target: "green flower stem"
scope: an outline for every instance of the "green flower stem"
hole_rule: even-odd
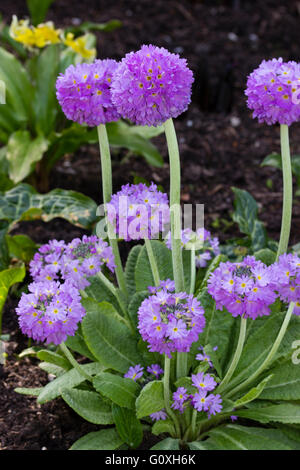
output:
[[[218,387],[218,393],[220,393],[224,387],[230,380],[236,368],[242,353],[246,335],[246,330],[247,320],[243,317],[242,316],[240,326],[240,330],[238,342],[236,350],[229,368],[225,376]]]
[[[105,124],[100,124],[97,128],[101,161],[102,180],[103,196],[103,201],[105,205],[110,202],[112,194],[112,172],[110,151],[108,138]],[[128,298],[128,293],[124,274],[117,241],[116,236],[111,226],[107,219],[108,235],[109,241],[114,255],[116,267],[115,270],[116,275],[118,284],[125,297]]]
[[[170,205],[171,211],[170,215],[172,258],[173,270],[176,292],[180,292],[185,291],[181,241],[181,225],[180,202],[180,187],[181,183],[180,162],[179,150],[174,125],[172,119],[168,119],[164,124],[165,133],[168,147],[170,168]],[[187,353],[177,353],[177,378],[187,375]]]
[[[72,365],[85,379],[91,382],[93,381],[92,376],[89,375],[75,359],[70,351],[64,342],[63,341],[60,345],[61,350]]]
[[[283,182],[283,202],[282,217],[280,239],[277,254],[277,260],[279,256],[287,251],[289,240],[291,226],[292,208],[293,189],[292,176],[291,161],[289,143],[289,129],[287,125],[280,124],[280,129],[281,151],[282,160]]]
[[[154,254],[152,249],[151,242],[149,239],[145,239],[145,244],[149,260],[153,276],[154,280],[155,286],[159,286],[160,282],[160,278],[158,268]]]
[[[191,277],[190,290],[190,294],[192,294],[193,295],[195,290],[196,272],[196,263],[195,248],[193,245],[191,248]]]
[[[163,385],[164,389],[164,398],[165,408],[167,413],[172,420],[173,420],[177,437],[180,437],[181,434],[180,429],[180,425],[177,418],[175,414],[172,410],[170,406],[170,390],[169,386],[170,378],[170,366],[171,362],[170,358],[166,355],[165,354],[164,367]]]
[[[114,296],[118,302],[125,319],[127,320],[128,325],[134,335],[136,332],[129,315],[126,307],[123,302],[119,293],[115,286],[112,284],[100,270],[97,274],[99,278],[103,283],[110,291]]]
[[[295,303],[291,302],[283,322],[281,328],[273,345],[268,355],[264,361],[261,365],[249,378],[239,385],[232,390],[225,396],[228,398],[236,394],[240,390],[244,388],[260,375],[268,366],[277,352],[280,345],[285,334],[291,318],[294,309]]]
[[[165,131],[169,154],[170,170],[170,201],[171,215],[170,213],[171,231],[172,261],[176,292],[184,291],[184,278],[181,243],[181,228],[180,205],[180,187],[181,183],[180,164],[179,150],[174,125],[172,119],[168,119],[164,124]]]

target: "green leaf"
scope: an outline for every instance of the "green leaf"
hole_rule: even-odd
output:
[[[140,390],[140,386],[132,379],[124,378],[110,373],[102,372],[95,377],[93,381],[94,386],[97,391],[103,395],[108,398],[114,403],[122,407],[133,409],[135,408],[135,402],[137,397]]]
[[[251,388],[251,390],[242,397],[235,402],[234,404],[234,408],[237,407],[242,406],[258,398],[261,394],[267,384],[273,376],[274,375],[270,375],[263,380],[255,387]]]
[[[38,397],[40,393],[43,389],[42,387],[34,388],[26,388],[18,387],[14,389],[15,392],[24,395],[26,395]]]
[[[214,446],[219,450],[290,450],[290,447],[283,444],[278,440],[271,438],[267,430],[259,428],[228,424],[228,425],[216,428],[210,431],[209,434],[210,438],[208,440],[203,442],[204,446]]]
[[[149,296],[149,291],[140,291],[133,296],[132,299],[129,304],[128,308],[128,312],[132,320],[134,325],[137,327],[138,320],[137,315],[138,310],[143,300]]]
[[[260,398],[264,399],[275,400],[300,400],[300,369],[298,364],[293,364],[291,358],[288,358],[288,360],[281,364],[276,366],[269,371],[273,376],[265,388]]]
[[[138,353],[136,340],[132,335],[130,331],[112,305],[107,302],[98,303],[91,299],[84,299],[82,303],[86,310],[86,314],[82,323],[82,329],[85,341],[94,356],[105,366],[123,373],[127,372],[128,368],[141,362],[141,357]]]
[[[169,434],[174,435],[175,431],[174,424],[170,419],[165,419],[167,420],[162,420],[156,421],[152,427],[152,433],[157,436],[161,434],[165,433]]]
[[[96,424],[106,425],[113,424],[114,421],[111,410],[111,406],[103,401],[98,393],[92,391],[80,390],[72,388],[74,389],[64,390],[62,393],[62,398],[76,413],[89,422]]]
[[[137,263],[138,257],[142,248],[141,245],[136,245],[131,249],[127,258],[125,269],[125,274],[127,287],[129,296],[133,295],[136,291],[135,276],[135,268]]]
[[[1,220],[0,225],[0,271],[4,270],[4,269],[8,268],[10,261],[8,247],[6,238],[8,230],[8,226],[7,222],[2,222]]]
[[[6,129],[13,131],[21,128],[23,124],[29,120],[31,115],[31,106],[33,94],[33,87],[30,82],[29,76],[25,69],[17,59],[13,55],[2,48],[0,48],[0,79],[5,83],[6,91],[6,105],[0,106],[0,127],[4,125]]]
[[[44,387],[38,398],[38,403],[41,404],[54,399],[61,395],[64,390],[72,389],[86,380],[76,369],[72,369],[65,373],[61,376],[50,382]],[[93,375],[97,374],[103,370],[103,368],[100,364],[95,362],[82,365],[81,366],[88,374]]]
[[[162,381],[154,380],[156,381],[149,382],[142,390],[136,401],[136,409],[138,418],[142,418],[151,414],[159,411],[164,408],[164,404],[163,383]]]
[[[26,178],[35,168],[35,164],[42,159],[44,153],[48,147],[48,141],[43,136],[39,136],[33,139],[28,130],[20,130],[13,133],[8,140],[7,151],[7,159],[9,163],[9,176],[12,181],[17,184]]]
[[[285,313],[280,312],[278,313],[274,313],[269,317],[253,320],[248,320],[247,331],[247,337],[243,352],[233,377],[230,382],[232,387],[249,377],[253,373],[254,373],[266,358],[276,338],[284,319]],[[289,353],[292,342],[300,337],[300,318],[293,316],[278,351],[273,360],[273,362]]]
[[[47,137],[55,129],[55,122],[59,111],[58,102],[56,96],[56,82],[59,71],[59,57],[60,45],[51,45],[53,46],[48,46],[38,55],[35,70],[35,92],[33,106],[35,117],[35,127],[37,134],[41,133]]]
[[[112,413],[115,424],[119,435],[124,442],[131,448],[137,448],[141,444],[143,437],[143,431],[142,426],[140,422],[136,416],[135,411],[113,404],[112,407]]]
[[[176,388],[182,387],[186,388],[188,394],[192,395],[193,393],[194,395],[197,390],[192,384],[192,380],[191,377],[180,377],[175,383]]]
[[[48,362],[40,362],[38,366],[39,366],[39,368],[43,370],[49,374],[53,375],[56,377],[60,377],[64,375],[65,371],[63,368],[52,363]]]
[[[113,305],[113,306],[117,312],[121,313],[119,304],[116,298],[109,289],[97,275],[89,278],[90,285],[85,288],[85,292],[88,297],[94,300],[98,303],[104,301],[108,302]]]
[[[25,263],[29,263],[33,257],[38,248],[36,244],[31,238],[26,235],[20,235],[16,235],[12,236],[8,235],[6,236],[6,240],[9,250],[9,254],[11,258],[16,258],[21,260]]]
[[[98,23],[87,21],[86,21],[82,23],[78,26],[67,28],[67,31],[70,31],[77,34],[82,33],[88,33],[86,32],[91,31],[96,30],[94,31],[110,32],[121,27],[122,26],[122,22],[121,21],[116,19],[112,19],[107,22],[103,23]]]
[[[109,142],[112,147],[122,148],[126,148],[138,155],[142,155],[146,159],[147,163],[153,166],[158,167],[163,167],[163,160],[159,152],[155,146],[149,141],[149,139],[142,136],[141,128],[138,128],[137,131],[135,126],[131,126],[123,121],[119,121],[117,122],[112,122],[107,125],[107,130]]]
[[[135,273],[136,291],[144,291],[148,290],[148,286],[155,286],[154,281],[145,245],[144,245],[139,253],[137,262],[136,264]],[[160,279],[163,280],[168,278],[173,279],[172,259],[171,250],[168,249],[164,243],[157,240],[151,240],[150,242],[152,246],[153,253],[157,263]]]
[[[267,265],[269,266],[270,265],[274,263],[276,259],[276,253],[268,248],[264,248],[254,253],[254,255],[256,259],[261,261]]]
[[[114,450],[119,448],[123,444],[122,440],[114,428],[104,429],[103,430],[89,433],[79,439],[71,446],[70,450]]]
[[[261,221],[258,220],[258,209],[256,201],[254,199],[247,191],[236,188],[232,188],[235,195],[234,205],[235,209],[233,215],[233,219],[239,226],[241,232],[248,235],[251,241],[252,248],[254,252],[266,247],[267,242],[267,238],[265,229]]]
[[[48,10],[50,6],[53,2],[55,0],[26,0],[27,2],[27,7],[30,13],[33,25],[36,26],[40,23],[44,22]]]
[[[179,446],[179,442],[178,439],[167,438],[153,446],[150,450],[180,450]]]
[[[56,365],[66,370],[70,370],[72,367],[68,360],[66,358],[59,354],[49,350],[43,350],[37,351],[36,355],[41,361],[45,361]]]
[[[85,357],[90,359],[92,361],[96,361],[96,359],[88,348],[86,344],[83,336],[81,324],[79,324],[78,328],[74,336],[68,336],[67,340],[65,343],[68,347],[69,348]]]
[[[276,153],[271,153],[265,157],[261,164],[262,167],[266,166],[270,166],[274,167],[278,169],[282,169],[281,155]]]
[[[250,419],[263,423],[276,422],[286,423],[300,424],[300,405],[296,405],[288,403],[286,404],[272,405],[267,407],[253,408],[246,410],[238,410],[234,412],[237,416]]]
[[[7,269],[0,272],[0,330],[1,328],[1,313],[9,291],[10,287],[16,283],[22,282],[24,278],[26,273],[24,265],[21,267]]]
[[[46,222],[58,217],[63,218],[76,225],[85,228],[90,228],[96,219],[96,203],[91,199],[83,194],[68,190],[56,189],[46,194],[40,194],[31,186],[27,184],[21,184],[4,193],[0,194],[0,219],[7,220],[10,224],[10,229],[16,223],[21,220],[26,220],[41,219]]]
[[[189,442],[188,445],[190,450],[218,450],[218,447],[210,441],[212,440],[210,439],[209,439],[205,441],[199,441]]]

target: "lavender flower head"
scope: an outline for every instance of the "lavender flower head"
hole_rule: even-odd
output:
[[[298,255],[294,254],[284,254],[279,257],[278,262],[274,263],[271,267],[273,276],[276,281],[276,289],[281,300],[288,303],[295,302],[293,313],[300,316],[300,259]]]
[[[234,317],[241,316],[254,319],[260,316],[269,315],[270,311],[270,305],[276,300],[275,283],[271,268],[260,261],[255,260],[254,256],[248,256],[240,263],[230,263],[232,262],[221,263],[217,269],[210,275],[208,282],[208,291],[212,296],[216,302],[216,309],[222,310],[224,306]]]
[[[136,124],[152,126],[160,125],[170,118],[175,118],[187,109],[191,99],[191,86],[193,82],[193,74],[186,64],[186,60],[181,58],[176,54],[172,54],[168,50],[151,45],[143,45],[139,51],[129,53],[123,58],[114,75],[112,85],[112,100],[122,117],[129,119]]]
[[[78,327],[78,323],[81,322],[85,314],[85,310],[80,303],[81,299],[79,292],[71,282],[67,281],[63,284],[56,281],[40,282],[29,284],[29,294],[23,293],[16,311],[19,318],[19,324],[22,332],[37,341],[49,343],[53,343],[57,345],[66,340],[68,336],[73,336]]]
[[[129,378],[135,381],[136,381],[141,378],[142,378],[144,369],[140,364],[135,365],[137,366],[131,366],[127,372],[124,376],[124,378]]]
[[[219,239],[216,237],[212,237],[210,232],[204,228],[200,228],[195,232],[189,228],[181,230],[181,245],[182,249],[190,249],[193,247],[195,250],[196,258],[195,256],[196,267],[201,268],[207,267],[208,262],[213,258],[211,257],[216,256],[220,253],[219,244]],[[168,232],[166,239],[166,244],[169,249],[171,249],[171,232]]]
[[[176,351],[183,352],[188,352],[193,342],[197,341],[199,334],[203,331],[205,324],[204,310],[198,300],[185,292],[175,293],[164,288],[143,301],[138,311],[138,328],[144,341],[148,342],[148,347],[150,351],[155,351],[171,357],[171,353]]]
[[[48,281],[59,279],[59,272],[61,268],[61,261],[66,245],[64,241],[58,241],[54,239],[49,241],[48,243],[41,246],[38,251],[34,256],[29,266],[30,273],[35,282],[39,282]]]
[[[97,60],[91,64],[85,63],[74,66],[70,65],[66,70],[64,74],[60,74],[57,80],[56,85],[57,92],[56,95],[64,113],[68,119],[92,127],[109,122],[119,120],[120,116],[111,100],[111,86],[113,73],[117,67],[117,62],[111,59]]]
[[[298,121],[300,117],[300,106],[298,97],[299,91],[300,65],[293,61],[285,62],[281,58],[264,61],[249,75],[247,83],[247,88],[245,92],[248,98],[247,103],[249,108],[253,110],[253,118],[257,117],[260,123],[265,122],[269,125],[277,123],[290,125],[294,122]]]
[[[114,258],[111,247],[103,240],[95,236],[89,236],[84,235],[82,239],[78,238],[74,239],[67,245],[62,241],[53,240],[46,244],[41,246],[30,263],[30,272],[35,282],[39,282],[55,280],[69,280],[79,289],[83,289],[89,285],[87,278],[92,276],[101,270],[105,264],[113,273],[115,267]]]
[[[157,187],[153,182],[148,188],[145,184],[141,183],[136,185],[132,185],[128,184],[123,186],[120,191],[112,196],[111,200],[107,205],[107,213],[109,222],[114,226],[118,237],[127,241],[148,238],[155,238],[159,232],[163,231],[165,225],[169,223],[170,217],[170,212],[168,198],[167,194],[158,191]]]
[[[165,420],[167,419],[167,414],[165,410],[163,409],[159,411],[154,413],[150,414],[150,418],[154,421]]]

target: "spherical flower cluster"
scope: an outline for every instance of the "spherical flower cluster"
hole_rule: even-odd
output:
[[[57,345],[66,340],[68,336],[73,336],[78,327],[78,323],[81,322],[85,314],[85,310],[80,303],[81,299],[79,292],[71,282],[67,281],[63,284],[55,281],[40,282],[29,284],[29,294],[23,293],[16,311],[19,318],[19,324],[22,332],[37,341],[46,341],[46,343],[53,343]]]
[[[148,347],[150,351],[155,351],[171,357],[171,353],[176,351],[183,352],[188,352],[193,342],[197,341],[199,334],[203,331],[205,324],[204,310],[198,300],[192,296],[184,292],[175,293],[162,287],[158,292],[145,299],[142,303],[138,311],[138,328],[144,341],[148,342]]]
[[[299,94],[300,64],[293,61],[283,62],[282,58],[264,61],[248,76],[247,87],[245,93],[248,97],[247,103],[249,108],[253,110],[253,117],[257,117],[260,122],[265,122],[270,125],[276,123],[285,124],[289,125],[300,119],[300,107],[298,95]]]
[[[277,296],[275,289],[276,285],[272,273],[272,269],[260,261],[255,260],[254,256],[248,256],[240,263],[230,263],[232,262],[221,263],[217,269],[210,275],[208,282],[208,291],[216,301],[216,308],[222,310],[224,306],[234,317],[241,316],[254,319],[260,316],[269,315],[270,311],[270,306],[275,300]]]
[[[153,182],[149,187],[142,183],[134,185],[129,184],[122,186],[121,190],[112,196],[111,200],[107,205],[107,213],[109,222],[114,226],[118,237],[127,241],[148,238],[154,238],[163,230],[165,225],[169,223],[170,217],[170,212],[168,198],[167,194],[158,191],[157,187]]]
[[[274,263],[271,267],[272,273],[275,280],[276,278],[276,289],[281,300],[285,302],[295,302],[293,313],[300,316],[300,259],[298,255],[294,254],[284,254],[279,257],[278,262]]]
[[[117,111],[111,100],[111,86],[113,74],[117,66],[117,62],[111,59],[97,60],[91,64],[85,63],[74,66],[70,65],[66,70],[64,74],[60,74],[56,83],[57,94],[56,95],[64,113],[67,118],[80,124],[86,124],[91,127],[97,126],[109,122],[119,120],[120,116]]]
[[[156,47],[152,45],[143,45],[139,51],[127,54],[122,60],[115,73],[112,85],[112,98],[113,102],[122,116],[129,119],[136,124],[152,126],[160,125],[170,118],[175,118],[187,109],[191,99],[191,88],[193,81],[193,74],[187,66],[185,59],[180,58],[177,54],[173,54],[163,48]]]
[[[189,228],[181,230],[181,245],[182,249],[187,249],[189,250],[193,247],[195,250],[195,257],[196,267],[203,268],[207,266],[207,263],[211,260],[213,256],[217,256],[220,252],[219,245],[219,239],[216,237],[212,237],[210,232],[204,228],[200,228],[195,232]],[[171,249],[171,232],[169,232],[166,238],[166,244],[169,249]]]
[[[60,279],[71,281],[77,289],[83,289],[89,285],[87,278],[95,275],[105,265],[113,272],[115,267],[114,258],[111,247],[103,240],[95,236],[89,236],[84,235],[81,240],[78,238],[74,239],[67,245],[62,241],[53,240],[41,247],[30,263],[30,272],[35,282]]]

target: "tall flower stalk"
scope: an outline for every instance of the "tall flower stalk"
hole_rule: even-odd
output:
[[[111,199],[112,193],[112,179],[111,158],[106,128],[105,124],[100,124],[97,128],[98,133],[99,145],[101,159],[102,181],[103,199],[104,205],[108,204]],[[127,299],[128,296],[127,287],[119,251],[117,239],[115,234],[110,223],[106,218],[107,222],[108,238],[114,255],[116,267],[115,266],[115,271],[119,287]]]
[[[285,124],[281,124],[280,127],[281,153],[282,160],[283,182],[283,201],[282,216],[280,238],[277,254],[277,261],[279,256],[287,251],[288,247],[291,226],[292,210],[293,187],[292,178],[291,159],[290,155],[289,138],[289,127]]]

